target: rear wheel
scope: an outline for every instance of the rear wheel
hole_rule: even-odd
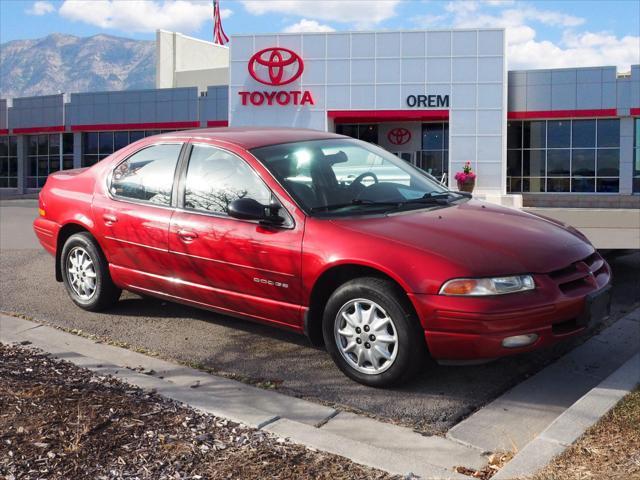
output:
[[[110,276],[107,262],[94,238],[89,233],[84,232],[75,234],[68,238],[63,247],[61,255],[61,267],[64,285],[73,302],[83,309],[91,311],[99,311],[112,305],[120,298],[121,290],[115,286]]]
[[[323,317],[323,333],[326,347],[338,367],[349,377],[363,384],[376,387],[390,386],[409,380],[424,364],[426,349],[421,328],[411,307],[392,282],[381,278],[367,277],[352,280],[339,287],[328,300]]]

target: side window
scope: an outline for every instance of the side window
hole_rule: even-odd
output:
[[[110,190],[111,194],[117,197],[148,202],[161,205],[170,205],[175,171],[182,144],[162,144],[148,147],[136,153],[120,164],[114,169],[111,181]]]
[[[239,157],[214,147],[203,145],[194,145],[187,170],[184,203],[185,208],[216,213],[226,214],[228,210],[228,205],[234,200],[245,197],[254,199],[262,204],[269,204],[271,200],[271,193],[253,170]]]

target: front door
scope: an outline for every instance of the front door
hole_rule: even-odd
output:
[[[108,190],[96,195],[93,202],[94,218],[108,253],[111,272],[117,283],[132,289],[170,294],[172,287],[168,248],[168,236],[170,221],[172,215],[171,198],[176,168],[183,143],[168,143],[149,146],[135,153],[117,165],[111,173]]]
[[[172,218],[169,236],[169,248],[180,276],[175,283],[178,295],[196,303],[212,307],[220,311],[297,328],[301,328],[301,252],[303,224],[295,225],[291,219],[281,227],[263,226],[257,222],[235,219],[226,215],[229,202],[242,197],[252,198],[264,205],[274,201],[273,194],[248,163],[237,155],[210,145],[194,143],[178,200],[179,209]]]

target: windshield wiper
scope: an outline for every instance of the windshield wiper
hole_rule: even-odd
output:
[[[357,199],[351,200],[351,202],[314,207],[310,208],[310,212],[327,211],[335,210],[352,206],[366,205],[369,206],[394,206],[398,204],[398,202],[391,202],[387,201],[381,202],[369,200]]]
[[[355,199],[350,202],[316,207],[310,209],[311,212],[328,211],[336,210],[349,207],[362,205],[376,207],[391,207],[400,208],[405,205],[419,204],[428,205],[445,205],[451,203],[449,197],[456,194],[449,192],[447,193],[428,193],[421,197],[412,199],[393,201],[377,201],[365,199]]]

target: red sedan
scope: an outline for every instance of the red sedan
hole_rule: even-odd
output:
[[[124,289],[306,333],[314,343],[323,343],[340,369],[349,377],[367,385],[384,386],[406,380],[423,366],[426,354],[442,362],[473,362],[531,350],[577,334],[608,313],[611,269],[579,231],[546,218],[473,200],[467,195],[448,190],[430,176],[374,145],[331,133],[286,129],[211,129],[165,134],[137,141],[90,168],[64,171],[50,175],[40,194],[40,215],[33,224],[40,242],[55,258],[55,274],[77,306],[92,311],[104,309],[116,302]]]

